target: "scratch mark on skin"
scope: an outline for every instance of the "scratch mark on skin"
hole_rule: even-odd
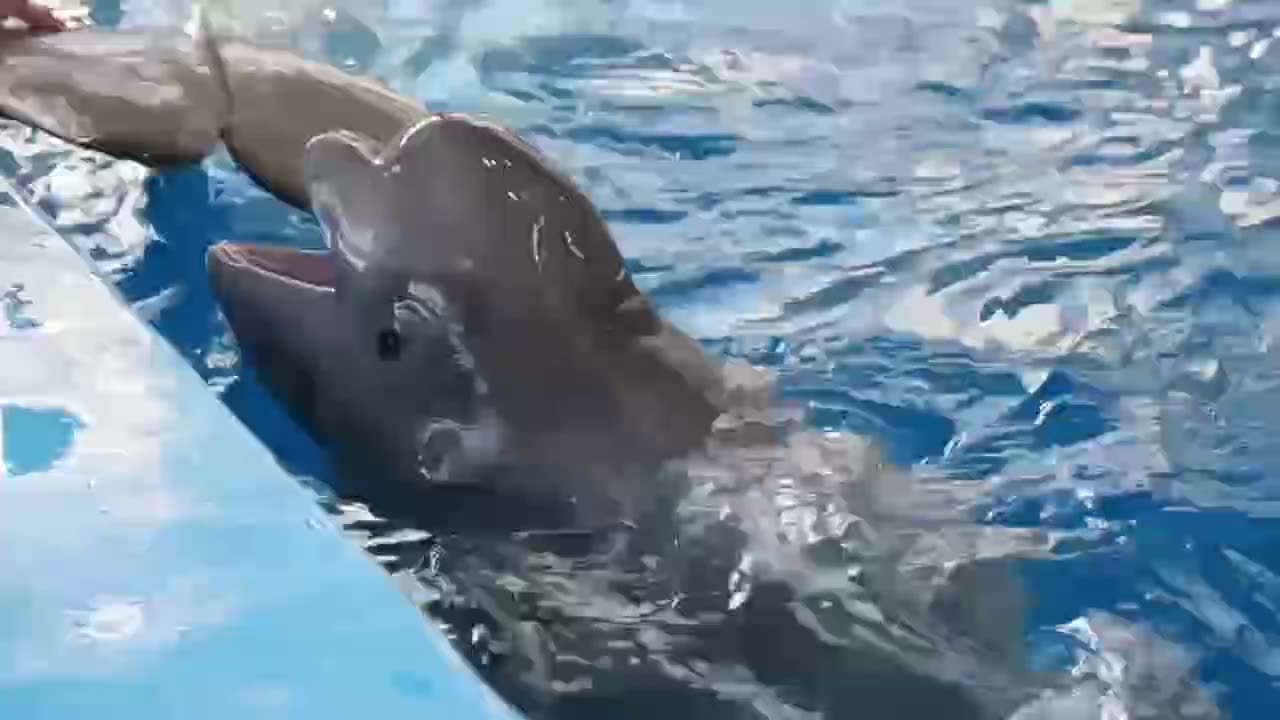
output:
[[[533,226],[531,240],[533,259],[539,271],[542,269],[542,248],[541,231],[545,224],[545,217],[539,216],[538,220]]]
[[[572,253],[580,259],[584,260],[586,259],[585,255],[576,245],[570,232],[568,231],[564,231],[563,236],[566,246]]]

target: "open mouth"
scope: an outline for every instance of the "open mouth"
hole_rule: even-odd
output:
[[[227,271],[251,272],[286,281],[321,289],[335,288],[337,269],[335,262],[327,251],[305,251],[292,248],[250,244],[221,243],[209,249],[208,264],[211,272],[217,277]]]

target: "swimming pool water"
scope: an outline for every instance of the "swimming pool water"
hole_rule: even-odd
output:
[[[1079,674],[1074,697],[1045,712],[1054,717],[1140,717],[1145,704],[1164,717],[1266,718],[1280,695],[1280,491],[1277,425],[1280,313],[1280,185],[1280,4],[1223,0],[801,2],[513,0],[331,3],[343,12],[308,13],[305,2],[212,4],[264,42],[283,43],[385,81],[434,108],[489,113],[538,144],[582,184],[611,223],[638,283],[712,352],[772,368],[811,426],[870,436],[928,492],[920,514],[947,518],[912,543],[902,564],[918,569],[976,556],[1016,567],[1026,584],[1027,607],[984,612],[1014,631],[1031,667]],[[415,527],[341,496],[325,502],[506,694],[543,717],[849,717],[895,701],[891,682],[859,667],[855,628],[877,627],[874,610],[836,586],[873,569],[856,508],[762,483],[750,497],[787,540],[777,547],[744,542],[745,530],[692,502],[676,515],[679,544],[619,566],[582,539]],[[324,456],[243,369],[207,290],[202,257],[209,244],[226,238],[320,245],[314,223],[262,193],[220,156],[197,168],[151,174],[4,123],[0,168],[25,189],[303,481],[338,487]],[[181,22],[178,3],[94,4],[98,23]],[[780,565],[787,583],[743,583],[752,561]]]

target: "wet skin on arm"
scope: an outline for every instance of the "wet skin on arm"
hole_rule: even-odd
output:
[[[0,21],[10,18],[15,18],[23,22],[32,30],[44,32],[60,31],[67,29],[65,24],[53,14],[51,10],[43,5],[27,0],[0,0]]]

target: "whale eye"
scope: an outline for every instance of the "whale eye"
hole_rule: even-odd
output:
[[[402,349],[402,338],[399,332],[393,328],[388,328],[380,331],[377,335],[376,346],[378,357],[383,360],[390,361],[399,359]]]

